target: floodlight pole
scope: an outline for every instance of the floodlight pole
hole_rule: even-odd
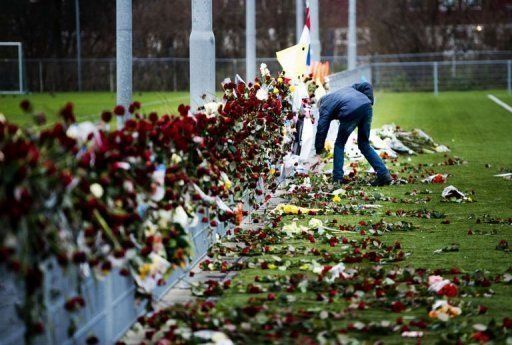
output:
[[[215,38],[212,29],[212,0],[191,0],[192,14],[192,31],[189,39],[190,87],[190,106],[194,109],[204,104],[205,100],[202,96],[213,96],[215,92]]]
[[[256,74],[256,44],[255,9],[255,0],[246,0],[246,83],[254,82]]]
[[[76,42],[77,48],[76,46],[77,54],[77,73],[78,87],[78,91],[82,91],[82,82],[81,59],[81,39],[80,16],[80,11],[79,0],[75,0],[75,14],[76,36]]]
[[[304,0],[296,0],[296,39],[297,43],[299,42],[304,26]]]
[[[310,10],[311,30],[311,60],[319,62],[321,57],[321,46],[319,36],[319,0],[310,0],[309,3]]]
[[[347,43],[348,41],[347,52],[347,64],[348,70],[356,69],[357,65],[357,41],[356,6],[356,0],[349,0],[349,7],[348,16],[349,14],[348,23],[348,36]]]
[[[117,98],[117,104],[124,106],[127,112],[132,99],[132,0],[116,0],[116,58]],[[118,127],[122,126],[125,118],[118,116]],[[125,117],[128,118],[131,114],[126,113]]]

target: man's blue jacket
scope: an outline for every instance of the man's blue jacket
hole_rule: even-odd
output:
[[[374,101],[372,84],[364,82],[337,90],[322,97],[319,106],[319,119],[315,141],[315,147],[317,154],[323,153],[323,151],[330,124],[332,120],[341,120],[345,119],[350,120],[352,114],[354,114],[356,110],[365,105],[373,105]]]

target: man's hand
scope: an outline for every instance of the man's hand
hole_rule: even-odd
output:
[[[310,171],[314,172],[319,170],[321,165],[322,159],[320,155],[314,155],[313,157],[309,158],[307,162],[309,166]]]

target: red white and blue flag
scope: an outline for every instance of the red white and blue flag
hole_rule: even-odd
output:
[[[299,44],[303,44],[307,45],[308,49],[308,52],[306,62],[306,66],[310,67],[311,63],[311,54],[310,45],[311,41],[310,34],[311,27],[310,20],[310,16],[309,1],[306,1],[306,10],[305,12],[306,16],[305,23],[303,31],[299,40]]]

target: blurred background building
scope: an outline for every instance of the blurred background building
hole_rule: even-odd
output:
[[[508,51],[512,45],[512,0],[358,0],[357,5],[357,28],[359,62],[435,61],[496,59],[505,60],[512,58],[512,52]],[[115,90],[115,1],[93,0],[0,0],[0,41],[22,41],[25,60],[25,80],[29,91],[69,91],[77,89],[77,57],[76,3],[80,6],[80,35],[82,83],[83,90]],[[190,27],[190,0],[133,0],[133,28],[134,90],[188,90],[188,52]],[[213,25],[216,41],[217,73],[219,82],[226,76],[245,75],[245,0],[213,0]],[[279,69],[274,58],[275,52],[294,44],[297,40],[295,28],[295,0],[256,0],[257,62],[267,62],[273,70]],[[331,70],[340,71],[346,68],[346,41],[348,21],[348,0],[319,0],[320,14],[320,36],[323,60],[331,61]],[[0,50],[0,59],[9,59],[4,50]],[[4,61],[0,69],[8,69],[9,65]]]

